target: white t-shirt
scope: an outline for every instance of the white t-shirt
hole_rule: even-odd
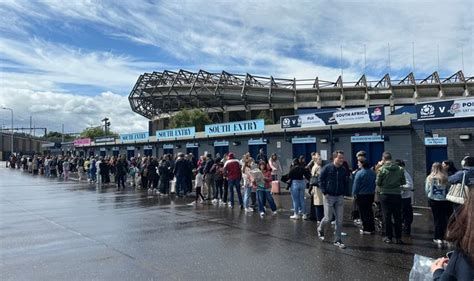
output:
[[[203,187],[203,174],[198,173],[195,178],[195,187]]]

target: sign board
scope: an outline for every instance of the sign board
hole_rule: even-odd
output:
[[[326,161],[328,160],[328,155],[327,150],[320,150],[320,152],[321,160]]]
[[[187,143],[186,146],[186,148],[194,148],[199,147],[199,144],[197,143]]]
[[[74,146],[90,146],[91,142],[91,139],[89,138],[82,138],[74,140]]]
[[[100,151],[106,151],[106,148],[100,148]]]
[[[214,147],[223,146],[229,146],[229,141],[214,141]]]
[[[447,146],[447,137],[428,137],[424,139],[424,141],[426,146]]]
[[[453,118],[474,117],[474,98],[465,98],[467,99],[448,100],[420,103],[416,105],[417,119],[420,120],[427,120],[446,119]]]
[[[156,131],[156,136],[159,141],[167,139],[183,138],[185,137],[189,138],[193,138],[195,135],[195,127],[188,127],[184,128],[179,128],[164,130],[160,130]]]
[[[332,125],[342,125],[361,124],[373,122],[381,122],[385,120],[384,108],[381,106],[376,107],[360,108],[341,110],[332,110],[325,112],[298,115],[284,116],[280,118],[280,124],[282,129],[301,128],[305,128],[318,127]]]
[[[257,132],[264,132],[264,119],[255,119],[257,120],[252,120],[237,122],[225,123],[206,125],[205,128],[205,135],[208,136],[224,135],[244,133]]]
[[[106,136],[108,137],[103,137],[95,138],[94,142],[97,143],[114,142],[115,142],[115,137],[111,136]]]
[[[127,146],[127,150],[135,150],[135,147],[133,146]]]
[[[42,143],[41,146],[43,148],[50,148],[55,147],[55,143]]]
[[[174,149],[174,145],[172,144],[164,144],[163,147],[163,149]]]
[[[374,142],[384,142],[384,137],[379,135],[369,135],[365,136],[351,136],[351,143],[355,143]]]
[[[118,151],[121,149],[118,147],[112,147],[112,150],[114,151]]]
[[[150,145],[146,145],[142,148],[145,150],[152,150],[153,148],[154,147]]]
[[[121,142],[138,141],[148,141],[149,137],[149,133],[147,132],[139,132],[137,133],[121,134],[120,137]]]
[[[248,145],[265,145],[267,144],[267,140],[265,139],[259,138],[261,139],[252,139],[248,140]]]
[[[294,144],[299,144],[312,143],[316,143],[316,137],[294,137],[291,140],[293,145]]]
[[[277,148],[281,148],[281,141],[277,141],[276,144],[276,146]]]

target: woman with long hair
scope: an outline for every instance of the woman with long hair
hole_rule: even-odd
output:
[[[449,186],[448,181],[448,176],[443,168],[441,163],[435,162],[432,166],[431,173],[427,177],[425,183],[425,191],[429,199],[429,204],[431,208],[433,216],[435,229],[433,242],[439,245],[445,244],[444,238],[449,217],[451,216],[452,210],[451,203],[446,198]]]
[[[460,208],[457,216],[452,216],[448,226],[446,240],[453,243],[456,249],[447,257],[438,259],[432,264],[431,269],[433,273],[433,280],[474,280],[474,185],[470,185],[466,201]]]

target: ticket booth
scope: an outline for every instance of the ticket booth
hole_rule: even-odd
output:
[[[426,157],[426,172],[428,175],[431,171],[432,164],[436,162],[441,162],[448,159],[447,146],[447,137],[426,137],[424,140],[425,145]]]
[[[129,160],[133,157],[135,157],[135,147],[133,146],[128,146],[127,149],[127,159]]]
[[[384,136],[376,135],[370,135],[368,136],[352,136],[351,139],[352,152],[351,156],[352,160],[352,168],[355,169],[357,168],[357,159],[356,154],[360,151],[366,151],[366,157],[368,161],[370,166],[374,166],[381,160],[384,149]]]
[[[256,160],[259,153],[260,149],[264,149],[263,150],[266,156],[268,157],[267,152],[267,140],[265,139],[259,138],[261,139],[250,139],[248,142],[248,150],[252,158]]]
[[[214,155],[220,154],[221,157],[225,156],[223,155],[229,152],[229,141],[214,141]]]
[[[196,162],[197,162],[197,159],[199,159],[199,144],[197,143],[187,143],[186,146],[186,153],[188,154],[192,154]]]
[[[168,154],[173,155],[174,153],[174,145],[172,144],[164,144],[163,147],[163,155],[166,154]]]
[[[105,157],[106,155],[106,148],[100,148],[100,154],[98,154],[102,157]]]
[[[143,147],[144,153],[143,151],[144,155],[145,156],[152,156],[153,152],[152,149],[154,148],[150,145],[146,145]]]
[[[317,150],[316,141],[316,137],[295,137],[291,139],[292,145],[292,151],[293,159],[298,158],[301,156],[304,156],[305,162],[308,163],[311,161],[311,153],[316,152]]]
[[[118,147],[113,147],[112,149],[112,153],[114,157],[118,157],[120,153],[120,148]]]

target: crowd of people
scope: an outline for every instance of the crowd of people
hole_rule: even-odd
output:
[[[342,226],[344,211],[344,196],[350,188],[354,199],[352,214],[355,223],[360,225],[360,235],[370,235],[376,232],[376,217],[373,211],[379,209],[383,242],[403,244],[402,236],[410,237],[413,218],[412,199],[415,187],[411,176],[406,169],[404,160],[393,159],[390,152],[384,152],[379,163],[369,163],[365,151],[356,153],[357,168],[350,170],[343,151],[338,150],[334,152],[330,161],[324,165],[319,153],[314,152],[308,164],[303,156],[293,160],[288,172],[284,172],[277,155],[273,154],[268,158],[262,149],[254,160],[247,152],[238,160],[232,152],[222,155],[205,152],[198,160],[191,154],[178,153],[175,157],[169,154],[158,157],[139,157],[128,160],[124,156],[112,157],[44,156],[23,157],[19,159],[12,157],[9,164],[11,168],[18,167],[35,175],[42,174],[48,177],[61,177],[67,181],[71,172],[77,172],[79,179],[108,186],[112,177],[119,190],[128,186],[145,190],[151,195],[167,196],[174,192],[179,197],[184,197],[193,192],[194,200],[188,205],[211,204],[233,208],[235,204],[234,195],[237,194],[237,204],[247,213],[258,212],[261,217],[265,217],[267,202],[272,215],[277,215],[278,211],[272,194],[279,189],[280,184],[286,184],[291,193],[293,209],[292,220],[309,219],[317,221],[317,237],[325,241],[329,224],[335,224],[334,245],[344,249]],[[451,160],[433,163],[431,172],[426,178],[424,189],[432,212],[434,227],[433,243],[440,246],[447,245],[448,241],[456,245],[455,258],[472,266],[474,251],[474,204],[472,195],[474,184],[474,157],[468,156],[461,161],[462,169],[458,171]],[[466,185],[466,204],[451,203],[447,197],[450,187],[457,184]],[[438,261],[433,267],[436,276],[442,276],[447,260]],[[454,274],[449,268],[452,263],[448,263],[445,274]],[[310,196],[309,209],[305,201]]]

